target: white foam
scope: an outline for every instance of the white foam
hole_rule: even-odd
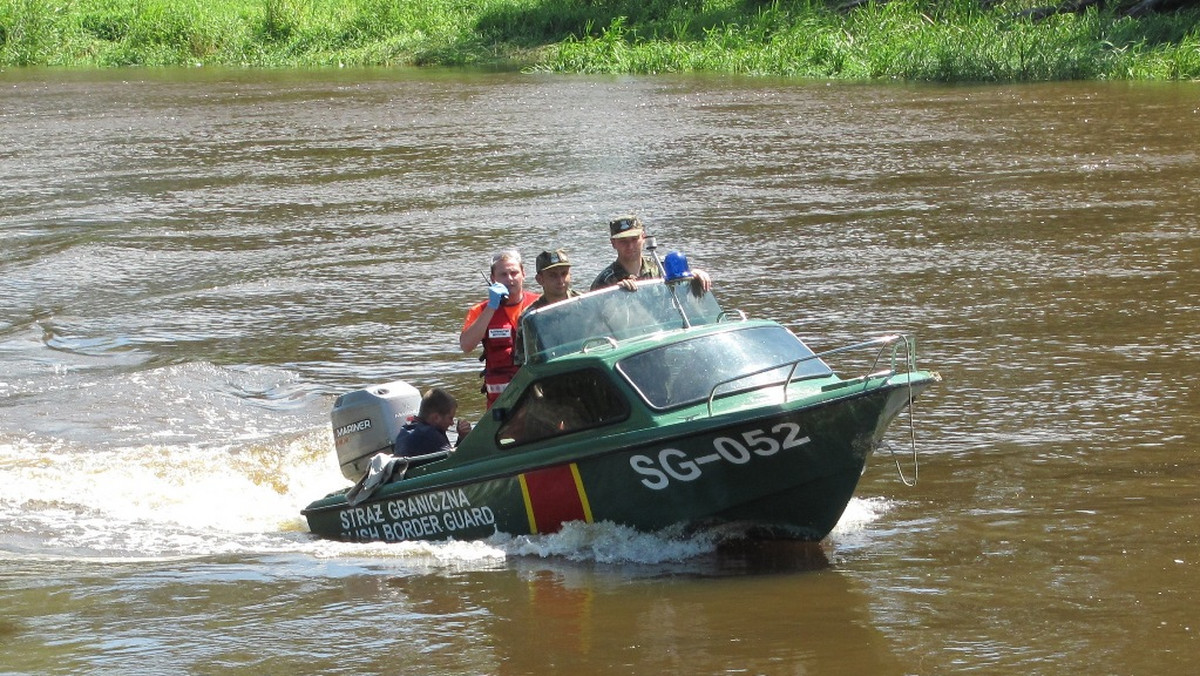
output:
[[[831,533],[833,537],[844,536],[859,532],[867,528],[871,524],[893,509],[894,503],[883,497],[869,497],[867,498],[853,498],[849,503],[840,520]]]
[[[509,554],[515,556],[560,557],[575,561],[593,561],[603,563],[652,563],[676,562],[711,553],[716,549],[718,537],[710,533],[697,533],[685,536],[669,530],[656,533],[646,533],[608,522],[588,524],[581,522],[569,522],[558,533],[546,535],[526,535],[508,538],[498,537],[493,540]]]
[[[0,528],[0,544],[18,539],[37,550],[31,539],[40,539],[47,551],[79,550],[80,555],[161,555],[226,553],[240,550],[241,535],[306,531],[300,512],[305,503],[335,487],[331,481],[341,480],[326,429],[320,429],[266,446],[223,449],[156,446],[90,451],[62,445],[42,446],[22,441],[0,445],[0,479],[7,488],[0,500],[0,513],[11,526]]]
[[[547,535],[497,536],[478,542],[343,543],[311,537],[299,511],[312,500],[344,485],[327,429],[320,428],[267,444],[224,449],[155,446],[93,451],[57,444],[40,446],[23,440],[0,444],[0,480],[6,488],[0,499],[0,551],[24,555],[97,558],[151,558],[249,554],[297,553],[322,559],[345,557],[423,567],[488,567],[512,558],[555,559],[578,562],[656,564],[693,560],[715,552],[723,536],[718,532],[643,532],[611,523],[567,523],[560,532]],[[830,539],[839,546],[855,548],[870,525],[893,507],[885,498],[852,499]]]

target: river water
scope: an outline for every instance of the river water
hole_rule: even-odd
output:
[[[1200,326],[1200,85],[1081,83],[957,87],[693,77],[588,77],[428,71],[8,71],[0,75],[0,673],[269,674],[324,673],[1183,674],[1200,650],[1200,481],[1197,331]],[[452,389],[466,418],[482,413],[477,361],[456,348],[464,310],[485,295],[480,273],[497,247],[568,249],[580,288],[613,257],[604,222],[628,210],[642,215],[664,248],[681,250],[710,273],[722,304],[787,324],[817,350],[898,330],[917,335],[921,363],[946,378],[916,404],[917,468],[901,428],[892,431],[906,486],[887,451],[874,457],[841,524],[822,544],[719,548],[705,538],[633,533],[601,523],[550,536],[439,544],[359,545],[313,540],[298,510],[344,483],[333,455],[327,414],[337,393],[392,379]]]

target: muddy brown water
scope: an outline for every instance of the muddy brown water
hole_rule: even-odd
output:
[[[1200,326],[1200,88],[1196,84],[1077,83],[988,86],[850,84],[714,77],[580,77],[440,71],[4,70],[0,80],[0,671],[11,673],[340,673],[1189,674],[1198,646],[1200,468],[1196,334]],[[579,288],[612,259],[603,222],[629,210],[644,217],[664,250],[678,249],[710,273],[722,304],[787,324],[818,350],[897,330],[917,336],[921,363],[946,378],[916,406],[919,482],[906,488],[886,451],[872,460],[843,524],[820,545],[775,545],[728,551],[601,528],[520,542],[369,546],[312,541],[297,510],[341,483],[327,440],[327,410],[335,393],[395,378],[453,389],[468,416],[481,412],[476,360],[455,345],[465,308],[484,296],[480,273],[495,248],[567,248]],[[891,443],[908,477],[915,471],[900,429]]]

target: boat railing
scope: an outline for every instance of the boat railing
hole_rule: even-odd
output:
[[[852,351],[878,348],[866,374],[832,383],[821,388],[825,391],[861,384],[865,386],[872,379],[891,376],[916,370],[915,339],[903,334],[891,334],[867,341],[818,352],[792,361],[774,365],[749,373],[745,373],[716,383],[711,389],[707,399],[708,416],[713,416],[713,406],[720,390],[739,381],[748,379],[788,367],[788,376],[779,383],[784,403],[788,401],[788,388],[794,382],[820,377],[824,374],[804,374],[797,379],[796,373],[802,364],[815,360],[824,361],[825,357]],[[877,368],[887,355],[887,367],[882,369]]]
[[[919,466],[917,450],[914,414],[914,395],[912,374],[917,371],[915,338],[901,334],[893,334],[855,345],[827,351],[821,354],[829,354],[867,347],[880,346],[867,374],[823,386],[822,392],[850,386],[860,383],[866,388],[870,380],[882,377],[890,377],[902,373],[911,374],[906,382],[907,388],[907,426],[909,449],[911,455],[912,469],[911,480],[905,473],[896,450],[889,444],[885,444],[892,457],[897,474],[901,482],[910,487],[915,486],[919,479]],[[876,370],[885,354],[889,354],[888,368]],[[936,381],[941,379],[937,373],[933,373],[929,376]]]

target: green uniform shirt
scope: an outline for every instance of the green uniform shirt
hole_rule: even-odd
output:
[[[615,261],[599,273],[589,289],[593,291],[614,285],[626,279],[634,278],[639,280],[661,278],[664,274],[653,257],[643,256],[641,262],[641,267],[637,276],[629,274],[619,262]]]

